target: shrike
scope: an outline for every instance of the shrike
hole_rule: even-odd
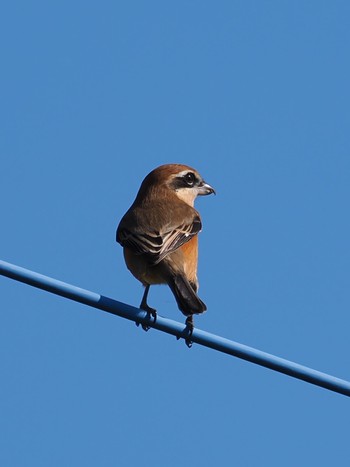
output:
[[[194,201],[198,195],[204,195],[215,194],[215,190],[205,182],[197,171],[189,166],[178,164],[167,164],[159,167],[150,172],[143,181],[133,204],[120,221],[116,235],[116,240],[123,246],[125,262],[129,270],[145,287],[144,293],[140,307],[156,319],[156,310],[147,305],[147,298],[150,286],[156,284],[168,284],[174,295],[179,308],[186,317],[186,324],[191,335],[194,327],[193,315],[202,313],[206,310],[206,306],[197,294],[198,288],[197,269],[198,257],[198,234],[201,230],[202,226],[200,215],[194,207]]]

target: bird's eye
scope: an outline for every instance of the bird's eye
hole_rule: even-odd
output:
[[[192,172],[188,172],[184,177],[184,179],[187,185],[189,186],[193,186],[195,181],[195,176]]]

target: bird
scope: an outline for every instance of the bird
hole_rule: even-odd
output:
[[[187,317],[185,322],[188,336],[186,343],[190,348],[194,324],[193,315],[203,313],[207,308],[205,304],[197,295],[199,285],[197,275],[198,251],[198,233],[203,229],[200,214],[194,207],[194,202],[197,196],[216,194],[214,188],[203,180],[198,171],[186,165],[180,164],[164,164],[151,171],[144,179],[133,203],[121,220],[116,231],[116,241],[123,247],[124,259],[127,267],[134,277],[146,287],[139,307],[156,320],[157,314],[156,310],[148,305],[147,300],[150,286],[158,284],[168,284],[176,300],[179,309]],[[146,325],[141,325],[146,331],[150,328]]]

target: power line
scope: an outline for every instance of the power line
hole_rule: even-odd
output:
[[[155,323],[149,317],[145,311],[90,291],[72,285],[12,264],[0,260],[0,274],[10,278],[98,309],[111,313],[138,323],[144,324],[177,337],[187,338],[186,328],[183,324],[158,315]],[[273,355],[213,334],[195,328],[190,341],[216,350],[251,362],[271,369],[290,376],[350,397],[350,382],[332,376]]]

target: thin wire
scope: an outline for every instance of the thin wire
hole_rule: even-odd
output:
[[[158,315],[155,322],[142,310],[96,293],[72,285],[0,260],[0,274],[10,278],[61,296],[130,320],[148,326],[175,336],[179,338],[188,338],[187,329],[185,325]],[[192,342],[199,344],[271,369],[290,376],[350,397],[350,382],[332,376],[293,362],[213,334],[195,328],[191,337]]]

